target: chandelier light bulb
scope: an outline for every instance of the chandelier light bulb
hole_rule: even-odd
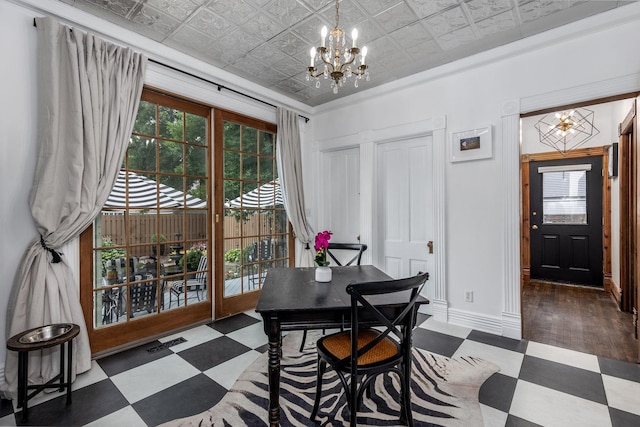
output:
[[[361,58],[361,65],[365,65],[365,60],[368,50],[366,46],[365,45],[362,49]]]
[[[310,51],[310,67],[313,67],[314,65],[316,53],[316,48],[314,47],[312,47]]]
[[[321,47],[325,47],[326,46],[325,41],[326,43],[326,39],[327,31],[328,31],[326,26],[323,26],[321,30]]]
[[[356,28],[355,27],[352,31],[352,47],[355,48],[356,46],[356,41],[358,36],[358,32]]]

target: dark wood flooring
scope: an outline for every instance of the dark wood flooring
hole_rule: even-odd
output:
[[[529,340],[618,360],[636,363],[638,359],[638,342],[634,336],[634,331],[632,314],[621,312],[613,298],[605,290],[532,281],[524,287],[522,298],[523,318],[523,338]]]

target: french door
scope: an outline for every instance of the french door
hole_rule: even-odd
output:
[[[216,110],[214,126],[215,132],[215,235],[216,257],[215,280],[215,318],[225,317],[255,307],[267,271],[272,268],[293,265],[292,239],[281,193],[276,164],[276,125],[223,110]]]
[[[89,334],[92,353],[100,353],[211,318],[211,229],[210,184],[211,108],[144,89],[134,128],[118,178],[103,209],[94,222],[80,237],[81,269],[81,301]]]

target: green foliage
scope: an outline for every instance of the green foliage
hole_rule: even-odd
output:
[[[197,271],[199,266],[200,258],[207,255],[206,248],[206,242],[201,242],[193,244],[191,248],[187,250],[184,256],[180,259],[178,263],[185,270],[185,258],[186,260],[186,271]]]
[[[241,253],[242,253],[241,249],[231,249],[233,250],[226,251],[224,255],[224,258],[225,262],[232,263],[236,263],[236,264],[240,263],[241,257]]]
[[[104,261],[112,260],[125,257],[125,252],[123,248],[115,248],[111,249],[101,249],[101,258],[104,265]],[[106,248],[116,246],[113,242],[110,237],[103,237],[102,242],[102,248]]]
[[[140,173],[150,179],[157,180],[156,172],[171,175],[162,175],[160,182],[181,191],[185,191],[185,185],[182,175],[186,174],[199,177],[191,180],[187,185],[186,192],[205,201],[206,197],[198,197],[206,195],[207,157],[206,119],[203,117],[162,106],[146,101],[141,101],[134,126],[134,133],[130,139],[127,154],[127,160],[129,169]],[[155,167],[158,159],[159,170]]]
[[[158,235],[157,234],[153,234],[151,237],[151,242],[154,243],[162,242],[166,242],[166,236],[162,234]]]

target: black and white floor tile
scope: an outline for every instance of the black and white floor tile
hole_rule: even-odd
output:
[[[92,370],[79,376],[73,386],[73,404],[66,407],[64,397],[58,393],[39,395],[29,401],[29,419],[27,424],[21,423],[21,410],[16,410],[11,401],[0,400],[0,426],[32,425],[47,426],[153,426],[169,420],[199,413],[216,404],[246,367],[268,348],[259,314],[248,312],[233,317],[194,328],[94,362]],[[449,357],[472,355],[497,363],[501,370],[485,382],[481,389],[479,398],[486,426],[576,426],[613,427],[640,426],[640,366],[532,342],[514,340],[439,322],[420,314],[420,325],[414,333],[414,346]]]

